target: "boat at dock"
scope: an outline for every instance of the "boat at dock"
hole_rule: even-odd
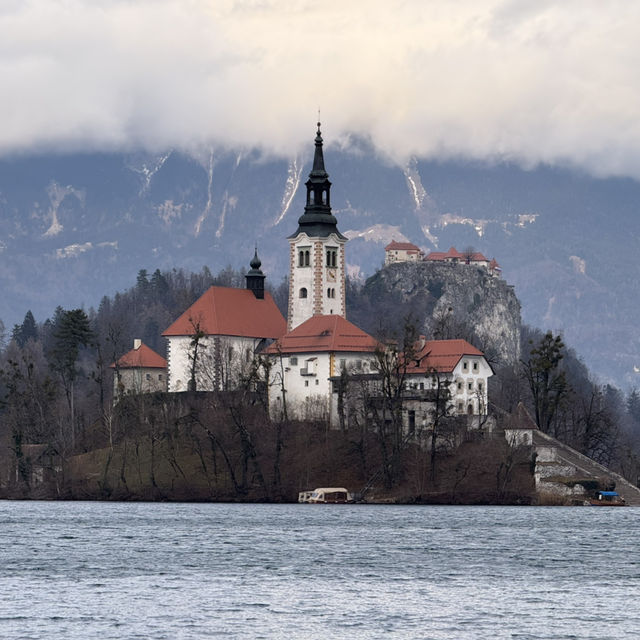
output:
[[[589,498],[588,503],[592,506],[627,506],[625,500],[615,491],[598,491],[595,498]]]

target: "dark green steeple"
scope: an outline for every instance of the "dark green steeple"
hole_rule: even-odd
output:
[[[325,237],[334,232],[339,238],[347,239],[337,230],[337,219],[331,214],[330,197],[331,182],[325,169],[323,153],[323,141],[320,129],[320,122],[317,122],[318,127],[315,140],[315,149],[313,166],[306,183],[307,193],[304,213],[298,220],[299,228],[291,237],[292,238],[303,232],[312,237]]]
[[[257,253],[257,246],[256,246],[253,258],[250,263],[251,268],[245,276],[247,289],[252,291],[257,299],[264,299],[264,282],[265,276],[261,270],[261,262]]]

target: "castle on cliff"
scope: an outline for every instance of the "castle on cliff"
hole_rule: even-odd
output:
[[[500,277],[502,270],[494,257],[490,260],[481,253],[471,250],[460,252],[453,246],[446,252],[433,251],[426,255],[420,248],[409,242],[397,242],[393,239],[385,248],[385,266],[401,262],[430,262],[469,265],[485,268],[491,276]]]

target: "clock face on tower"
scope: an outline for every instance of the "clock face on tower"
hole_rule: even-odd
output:
[[[328,269],[327,278],[329,282],[335,282],[336,280],[336,270],[334,269]]]

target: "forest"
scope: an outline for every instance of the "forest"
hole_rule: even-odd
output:
[[[22,323],[0,332],[0,497],[90,499],[295,501],[298,491],[324,485],[346,485],[361,492],[375,492],[380,500],[482,503],[528,503],[532,498],[530,458],[498,439],[482,439],[443,416],[457,435],[427,450],[418,440],[388,431],[374,421],[349,430],[329,430],[323,421],[270,420],[264,395],[250,385],[220,393],[149,394],[131,395],[114,402],[113,363],[139,339],[164,356],[163,330],[211,285],[244,287],[244,274],[227,267],[215,276],[206,267],[200,272],[140,270],[132,288],[102,299],[97,309],[56,309],[52,317],[38,322],[28,310]],[[561,336],[526,326],[522,328],[522,357],[517,364],[491,361],[495,374],[490,380],[488,411],[499,423],[523,402],[540,429],[636,483],[640,472],[640,393],[636,388],[624,391],[594,380],[575,352],[564,344]],[[400,345],[421,323],[408,309],[398,309],[397,301],[374,298],[364,282],[351,278],[347,283],[348,317],[373,336],[394,336]],[[455,334],[483,350],[483,346],[461,317],[455,319]],[[275,301],[285,314],[289,286],[286,280],[270,288]],[[431,338],[450,337],[451,326],[440,326]]]

